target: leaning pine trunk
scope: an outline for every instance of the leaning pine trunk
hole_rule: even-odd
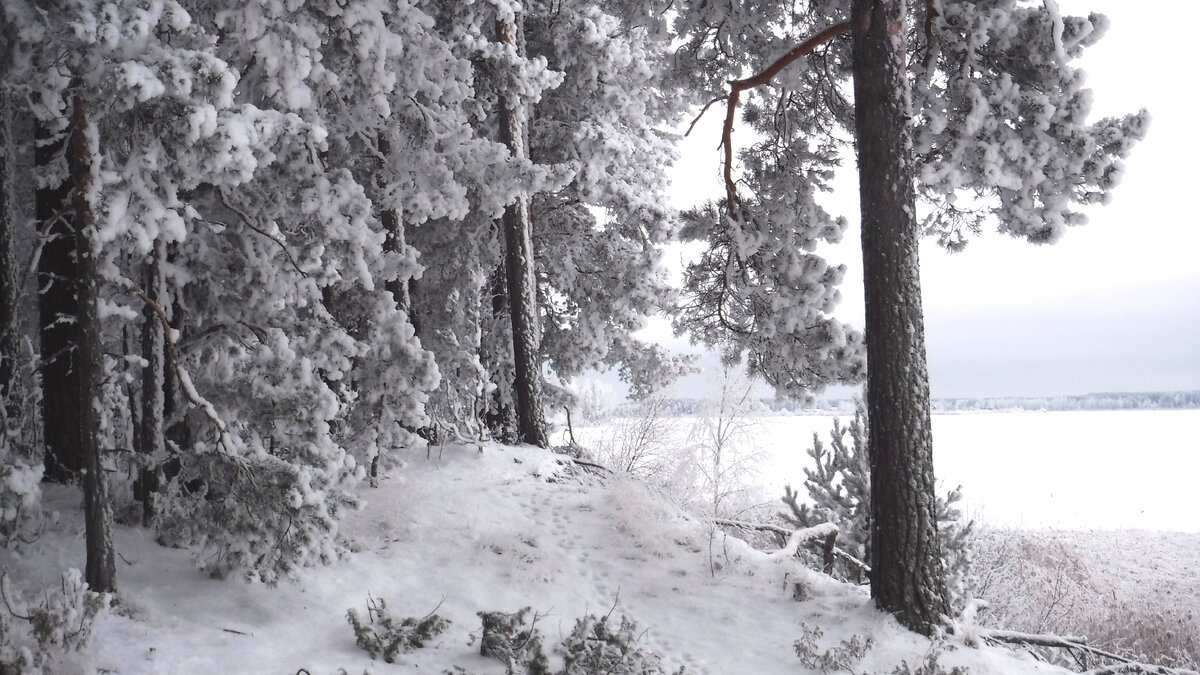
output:
[[[881,610],[891,613],[907,628],[931,636],[948,611],[937,530],[929,398],[918,260],[918,229],[915,217],[914,177],[908,128],[908,83],[905,75],[904,0],[854,0],[852,15],[856,135],[859,168],[865,286],[868,376],[867,395],[871,473],[872,558],[871,592]]]
[[[503,221],[506,249],[506,272],[513,339],[515,374],[514,390],[517,409],[518,434],[521,441],[543,447],[548,444],[544,417],[541,409],[540,380],[538,353],[539,332],[531,225],[527,195],[521,194],[505,211]],[[527,157],[525,138],[525,112],[517,97],[502,96],[500,102],[500,127],[502,140],[510,149],[514,157],[522,159]],[[524,40],[521,15],[517,12],[512,21],[499,21],[498,30],[501,42],[515,45],[519,55],[524,55]]]
[[[72,207],[78,252],[75,283],[79,309],[78,320],[77,399],[82,402],[76,421],[82,459],[86,542],[86,579],[91,591],[109,594],[116,591],[114,553],[111,535],[112,513],[99,445],[100,413],[96,396],[102,376],[100,333],[97,294],[97,265],[92,241],[95,231],[95,216],[90,199],[93,179],[91,135],[85,103],[77,96],[73,98],[71,128],[67,156],[74,197]]]

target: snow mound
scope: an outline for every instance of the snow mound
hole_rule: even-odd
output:
[[[567,458],[537,448],[455,444],[410,456],[402,473],[358,492],[365,506],[342,525],[342,536],[350,554],[331,566],[304,570],[299,581],[273,587],[233,579],[213,580],[196,569],[191,552],[161,547],[141,528],[117,527],[119,607],[99,620],[89,654],[89,670],[127,675],[158,673],[308,673],[466,672],[481,675],[505,672],[503,663],[479,656],[480,611],[514,612],[531,606],[555,670],[563,658],[555,650],[582,615],[629,615],[643,630],[638,647],[659,654],[668,673],[683,667],[692,675],[807,673],[792,644],[819,627],[818,649],[827,649],[858,635],[874,642],[853,672],[890,673],[903,661],[915,668],[935,646],[874,609],[865,588],[838,583],[785,557],[765,554],[685,513],[640,482],[585,473]],[[82,519],[69,498],[50,499],[62,512],[58,523],[20,552],[0,551],[0,561],[18,590],[52,584],[63,567],[83,565]],[[369,599],[384,599],[393,617],[422,617],[433,612],[450,621],[449,628],[424,647],[398,657],[395,665],[373,660],[357,646],[346,616],[351,607],[365,617]],[[965,648],[950,638],[941,647],[944,667],[965,666],[973,673],[1066,672],[1006,650]]]

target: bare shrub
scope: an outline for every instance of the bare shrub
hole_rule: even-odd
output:
[[[1176,605],[1160,597],[1152,598],[1097,570],[1096,561],[1063,536],[1040,532],[986,531],[979,537],[976,549],[976,566],[979,580],[978,595],[988,606],[980,615],[981,625],[1030,633],[1082,636],[1092,645],[1139,661],[1179,668],[1196,668],[1200,663],[1200,611],[1186,599]],[[1043,658],[1065,665],[1077,665],[1063,650],[1037,648]]]

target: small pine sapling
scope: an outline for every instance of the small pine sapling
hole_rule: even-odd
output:
[[[531,609],[527,607],[513,613],[495,611],[476,613],[482,620],[483,633],[481,640],[480,652],[482,656],[495,658],[507,664],[506,675],[550,675],[549,662],[544,650],[542,636],[535,626],[539,616],[535,614],[527,627],[526,618]]]
[[[854,669],[874,646],[874,639],[854,635],[834,646],[822,651],[819,644],[824,632],[818,627],[810,627],[806,624],[801,624],[802,636],[793,643],[794,651],[805,667],[824,673],[831,673],[844,671],[857,675]]]
[[[665,675],[659,655],[641,648],[637,644],[641,636],[635,621],[626,616],[621,617],[620,626],[614,631],[608,624],[609,615],[599,618],[593,615],[578,618],[572,631],[560,648],[564,655],[564,667],[559,675],[590,675],[596,673],[604,673],[608,675]]]
[[[923,660],[915,667],[910,667],[906,661],[903,662],[892,671],[890,675],[970,675],[970,670],[962,666],[954,666],[948,670],[939,662],[942,651],[939,645],[935,644],[934,648],[927,652]]]
[[[426,643],[447,629],[451,622],[436,614],[436,609],[422,618],[408,617],[398,621],[387,612],[385,600],[368,598],[367,606],[368,612],[367,621],[363,623],[354,609],[347,610],[347,618],[353,629],[358,646],[366,650],[373,659],[382,657],[385,662],[394,663],[398,654],[411,652],[416,649],[424,647]]]
[[[816,434],[807,453],[813,460],[814,467],[805,469],[805,485],[811,504],[800,502],[798,492],[787,486],[782,500],[789,510],[778,515],[794,528],[805,528],[830,520],[839,526],[838,546],[852,557],[870,562],[870,470],[867,451],[868,445],[866,411],[860,402],[851,422],[845,426],[836,417],[830,435],[830,445],[827,449]],[[962,488],[956,488],[943,497],[937,496],[937,522],[945,572],[953,611],[960,612],[974,591],[973,548],[976,532],[974,521],[966,518],[961,509]],[[862,568],[853,565],[842,574],[842,578],[861,582]]]
[[[71,568],[61,576],[61,591],[54,593],[42,592],[42,601],[36,605],[25,605],[10,587],[7,574],[0,577],[0,594],[9,617],[27,623],[27,628],[19,630],[20,623],[8,621],[7,617],[0,616],[0,674],[56,672],[64,667],[63,658],[70,653],[82,650],[89,644],[96,619],[110,606],[111,596],[90,591],[79,569]]]

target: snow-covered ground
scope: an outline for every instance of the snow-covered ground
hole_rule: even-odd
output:
[[[502,663],[479,656],[480,611],[533,609],[549,650],[569,633],[577,616],[629,614],[644,630],[640,646],[662,655],[664,668],[717,675],[805,673],[792,646],[808,626],[822,628],[821,649],[856,634],[876,641],[855,673],[891,673],[902,660],[916,666],[932,646],[875,610],[863,588],[836,583],[787,559],[758,552],[686,515],[638,482],[567,474],[561,458],[542,450],[485,445],[436,447],[430,460],[422,452],[378,488],[360,490],[366,506],[344,524],[345,539],[354,552],[332,566],[304,571],[299,580],[272,588],[235,579],[212,580],[194,569],[190,552],[159,547],[143,529],[118,526],[120,606],[101,620],[90,650],[81,655],[79,672],[136,673],[337,673],[442,672],[503,673]],[[82,525],[74,494],[60,488],[47,496],[48,505],[59,510],[59,525],[49,526],[22,553],[0,552],[0,566],[9,573],[10,594],[36,599],[35,587],[57,587],[59,569],[83,565]],[[373,661],[356,644],[345,614],[352,607],[365,615],[368,598],[384,599],[395,616],[422,616],[435,611],[453,623],[431,646],[403,656],[395,666]],[[941,658],[946,665],[968,665],[973,673],[1063,672],[1007,650],[965,648],[951,642]],[[806,600],[793,600],[794,584],[803,583]]]

